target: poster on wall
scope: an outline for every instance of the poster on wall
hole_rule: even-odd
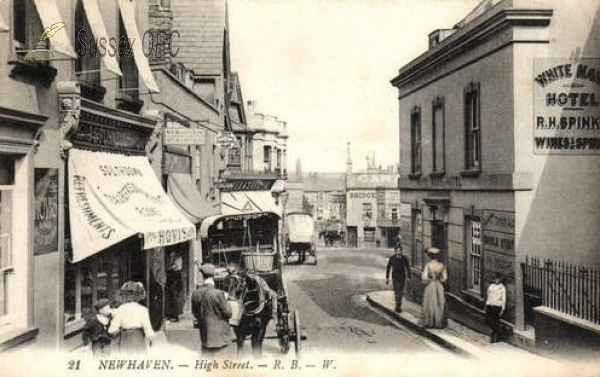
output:
[[[54,168],[36,168],[34,174],[34,196],[35,200],[34,235],[34,251],[35,255],[44,254],[58,250],[58,169]]]
[[[534,60],[533,87],[533,144],[535,154],[544,155],[600,155],[600,59],[581,59],[573,60],[567,59],[542,58]]]

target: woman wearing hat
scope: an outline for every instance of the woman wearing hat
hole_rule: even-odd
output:
[[[115,311],[114,317],[110,324],[108,332],[112,335],[119,333],[120,336],[117,342],[121,351],[130,353],[145,352],[149,343],[154,339],[155,333],[151,325],[148,309],[139,303],[145,296],[145,290],[143,284],[140,282],[129,281],[124,283],[119,292],[122,303]]]
[[[427,253],[431,260],[424,266],[422,274],[422,282],[427,285],[424,290],[422,304],[422,312],[421,323],[423,327],[438,328],[442,328],[446,326],[445,308],[445,299],[443,283],[447,280],[447,272],[445,267],[441,260],[441,254],[438,248],[432,247],[427,249]]]

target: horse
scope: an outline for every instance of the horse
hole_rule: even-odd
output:
[[[265,280],[256,274],[249,273],[245,270],[241,272],[235,272],[230,275],[231,282],[229,291],[230,297],[241,299],[243,306],[243,313],[238,325],[233,327],[236,336],[237,352],[239,356],[242,353],[245,340],[249,336],[251,336],[251,340],[253,355],[259,359],[262,355],[262,346],[266,332],[267,326],[271,319],[275,319],[277,315],[277,293],[270,288]]]

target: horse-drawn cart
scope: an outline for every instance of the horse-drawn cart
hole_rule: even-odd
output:
[[[283,238],[285,247],[285,261],[288,262],[290,257],[295,253],[298,257],[298,263],[305,263],[307,254],[311,255],[315,264],[317,264],[317,253],[314,221],[311,214],[304,212],[290,212],[285,215],[284,222],[284,234]]]
[[[226,291],[234,309],[234,316],[230,322],[234,326],[239,351],[243,347],[244,339],[251,335],[253,349],[256,355],[262,353],[262,344],[271,318],[276,320],[275,330],[281,352],[286,354],[293,342],[296,353],[296,357],[300,357],[301,343],[300,318],[297,311],[291,311],[288,300],[288,294],[283,279],[283,255],[279,240],[281,216],[268,191],[268,197],[261,192],[236,192],[234,196],[222,196],[222,214],[209,217],[202,222],[200,230],[202,241],[202,260],[216,265],[215,283],[218,288]]]

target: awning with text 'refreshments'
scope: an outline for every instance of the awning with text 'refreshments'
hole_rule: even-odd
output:
[[[196,228],[177,208],[162,187],[147,158],[142,156],[128,156],[103,152],[92,152],[73,148],[69,151],[68,170],[70,231],[73,254],[72,262],[78,262],[123,240],[139,234],[143,239],[143,249],[147,249],[179,243],[196,238]]]
[[[188,219],[194,223],[199,223],[206,217],[220,213],[220,208],[212,206],[200,193],[196,188],[189,174],[170,173],[168,177],[167,184],[167,191],[169,195],[178,206],[180,210]]]

